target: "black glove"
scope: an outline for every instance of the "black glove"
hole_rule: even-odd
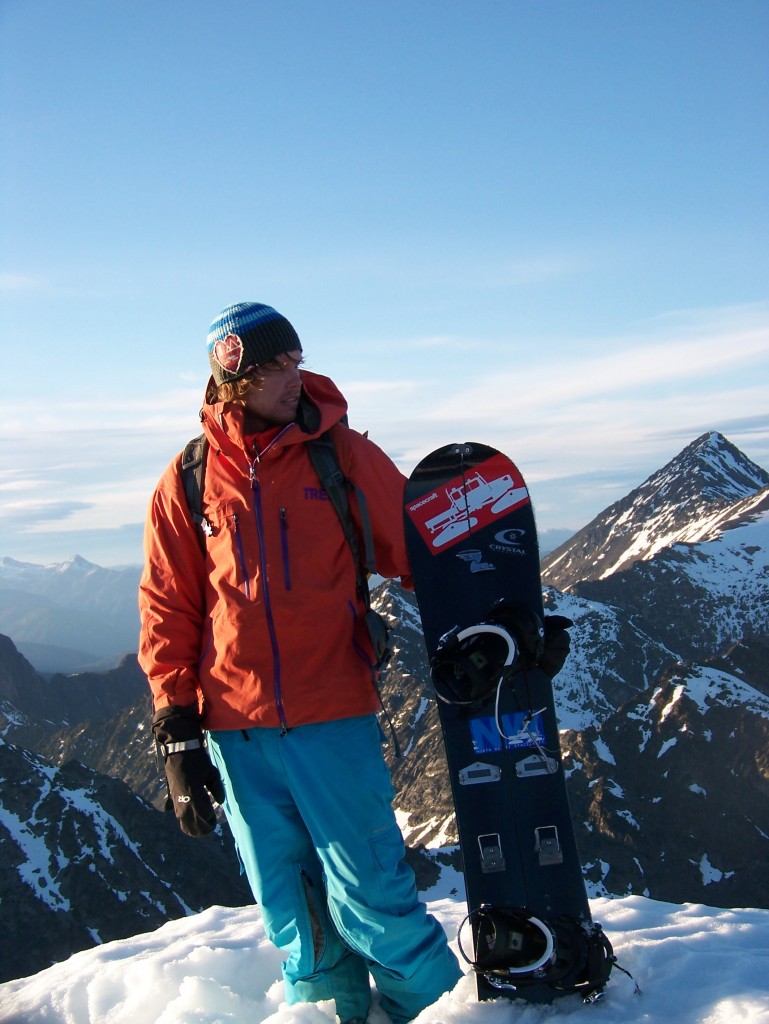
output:
[[[217,821],[212,801],[223,803],[225,797],[224,788],[219,771],[212,763],[205,746],[197,707],[191,706],[168,706],[158,711],[153,718],[152,729],[164,758],[165,772],[169,789],[169,798],[182,830],[190,836],[204,836],[216,829]]]
[[[498,624],[511,633],[516,642],[517,648],[516,668],[530,669],[538,666],[543,652],[544,632],[541,620],[528,606],[522,603],[502,600],[493,607],[489,619],[490,623]]]
[[[544,649],[539,662],[540,667],[551,679],[561,670],[570,650],[570,639],[567,629],[575,624],[568,617],[557,615],[546,615],[544,621]]]

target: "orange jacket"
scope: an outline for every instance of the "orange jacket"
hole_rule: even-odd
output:
[[[165,471],[151,500],[145,532],[145,566],[139,590],[141,621],[139,661],[149,680],[156,708],[200,702],[207,729],[237,729],[258,726],[289,727],[370,713],[380,708],[371,667],[373,658],[364,620],[365,606],[356,592],[355,565],[336,513],[321,487],[303,442],[331,428],[341,469],[366,495],[378,571],[389,578],[409,575],[402,522],[403,477],[385,453],[365,437],[340,423],[348,406],[331,379],[303,370],[302,427],[292,422],[257,458],[246,450],[242,408],[228,404],[206,405],[200,415],[210,444],[202,508],[213,529],[202,552],[198,527],[193,525],[185,497],[177,457]]]

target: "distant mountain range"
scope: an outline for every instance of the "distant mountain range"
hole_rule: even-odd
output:
[[[45,565],[19,562],[9,558],[0,558],[0,618],[3,633],[14,638],[16,645],[41,672],[74,672],[88,668],[113,667],[124,654],[136,651],[139,628],[137,594],[141,568],[136,566],[119,569],[102,568],[76,556],[67,562]]]
[[[726,906],[769,907],[769,475],[716,432],[692,441],[673,461],[543,559],[546,610],[572,618],[572,653],[555,683],[572,807],[586,877],[593,894],[643,893],[659,900]],[[208,903],[251,900],[238,875],[228,834],[201,844],[180,834],[171,816],[158,814],[165,792],[152,755],[147,687],[132,653],[109,670],[41,678],[9,638],[0,638],[0,836],[5,937],[14,950],[5,977],[32,971],[72,950],[115,935],[111,920],[123,935]],[[394,655],[382,682],[384,701],[404,756],[388,748],[398,811],[420,877],[431,882],[443,862],[458,863],[447,770],[415,603],[412,595],[388,581],[374,591],[375,605],[391,622]],[[0,593],[19,615],[1,621],[21,624],[40,646],[79,649],[98,658],[93,622],[120,640],[135,634],[137,570],[103,570],[77,559],[62,566],[32,566],[1,560]],[[72,612],[67,633],[54,629],[56,601]],[[103,898],[78,900],[88,870]]]
[[[22,562],[6,557],[0,558],[0,621],[3,633],[12,637],[17,648],[39,672],[44,674],[107,670],[116,667],[124,655],[136,651],[139,626],[137,595],[141,566],[113,569],[96,566],[78,555],[67,561],[45,565]],[[565,530],[549,530],[545,535],[550,547],[557,547],[571,534]]]

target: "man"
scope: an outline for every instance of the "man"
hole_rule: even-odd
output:
[[[283,968],[288,1003],[333,999],[342,1024],[363,1024],[370,1006],[370,971],[393,1024],[404,1024],[455,984],[461,973],[441,928],[420,903],[391,805],[393,790],[381,750],[374,652],[366,625],[367,609],[341,522],[313,468],[306,443],[330,429],[341,470],[366,499],[378,572],[409,582],[402,522],[403,477],[379,447],[345,425],[347,404],[332,380],[301,368],[303,347],[291,323],[272,308],[255,302],[228,306],[211,325],[207,343],[212,374],[201,415],[208,446],[202,501],[202,533],[192,520],[177,458],[166,470],[151,501],[145,536],[146,562],[140,588],[140,660],[154,694],[153,728],[163,750],[170,794],[183,831],[202,836],[216,826],[212,800],[222,803],[270,940],[288,953]]]

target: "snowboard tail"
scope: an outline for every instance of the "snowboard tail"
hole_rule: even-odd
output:
[[[591,917],[568,803],[551,679],[539,666],[544,649],[543,609],[536,528],[527,486],[518,468],[502,453],[474,442],[444,446],[418,464],[407,484],[404,515],[407,546],[439,710],[464,867],[469,912],[460,935],[460,950],[476,972],[479,999],[507,995],[542,1003],[569,992],[580,992],[588,1001],[599,996],[614,961],[609,941]]]

